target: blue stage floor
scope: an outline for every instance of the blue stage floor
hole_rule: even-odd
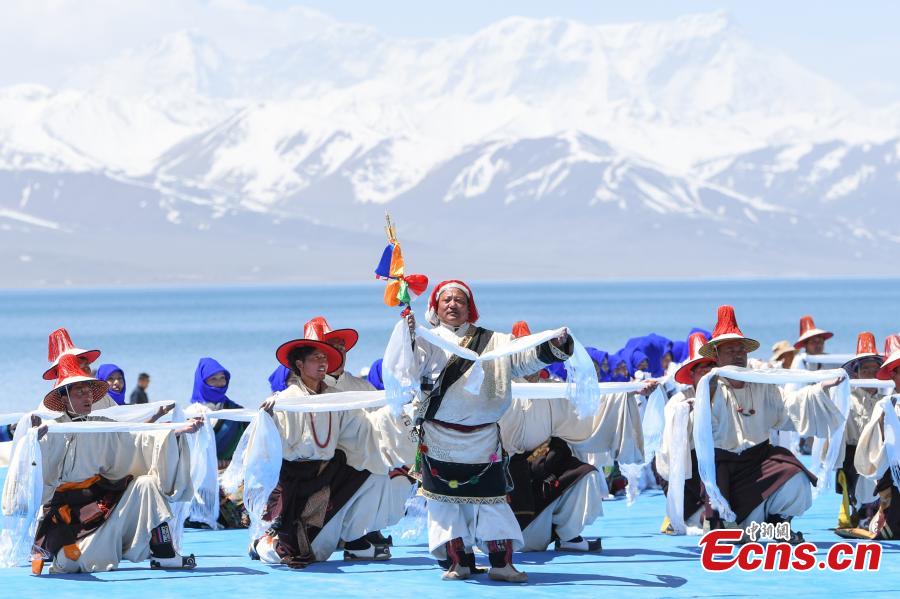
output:
[[[320,598],[375,596],[382,594],[391,597],[460,597],[463,592],[475,597],[587,596],[642,597],[766,597],[851,596],[900,592],[900,543],[885,543],[880,572],[841,572],[825,571],[764,573],[707,573],[700,567],[696,537],[670,537],[657,533],[664,511],[664,497],[658,492],[650,492],[629,508],[624,501],[604,502],[605,515],[587,530],[587,535],[603,537],[603,552],[589,555],[544,553],[516,554],[519,567],[529,573],[529,585],[495,584],[483,576],[464,582],[441,582],[440,572],[421,540],[393,548],[394,557],[386,563],[344,563],[338,551],[332,560],[300,571],[262,565],[246,557],[247,531],[188,531],[185,538],[186,548],[197,556],[199,567],[191,572],[150,571],[148,564],[122,563],[120,570],[102,574],[32,577],[27,567],[0,570],[0,590],[4,597],[92,597],[136,599],[140,597],[242,597],[303,595]],[[838,538],[828,529],[837,520],[838,496],[832,494],[819,500],[794,526],[819,547],[818,559]]]

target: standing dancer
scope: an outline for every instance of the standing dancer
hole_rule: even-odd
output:
[[[522,547],[523,541],[520,527],[507,501],[510,484],[506,457],[503,451],[498,422],[510,405],[512,378],[534,374],[549,364],[565,360],[571,355],[573,343],[564,331],[560,337],[537,346],[483,364],[484,381],[475,393],[467,389],[474,362],[463,359],[417,335],[415,343],[416,362],[421,369],[423,400],[416,418],[421,424],[420,451],[422,492],[428,501],[429,549],[438,560],[450,559],[450,566],[443,576],[447,581],[469,578],[474,564],[473,548],[476,544],[490,557],[490,579],[511,582],[526,582],[527,575],[513,567],[512,552]],[[479,355],[511,343],[511,336],[475,326],[479,316],[472,292],[463,281],[451,280],[437,284],[430,297],[427,320],[435,327],[430,331],[444,342],[470,349]],[[410,327],[415,327],[414,318],[409,314]]]

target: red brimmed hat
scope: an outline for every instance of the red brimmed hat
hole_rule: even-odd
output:
[[[900,351],[900,334],[893,334],[887,336],[885,340],[884,347],[883,356],[886,358],[895,352]]]
[[[693,383],[691,375],[693,368],[698,365],[706,363],[716,365],[716,359],[709,357],[705,357],[699,353],[707,341],[706,336],[701,332],[696,332],[691,334],[688,340],[689,353],[688,360],[681,365],[676,372],[674,378],[677,382],[686,385],[692,385]]]
[[[892,353],[885,361],[876,374],[876,378],[882,380],[890,380],[892,377],[892,372],[898,368],[900,368],[900,350],[899,350]]]
[[[60,328],[50,333],[48,340],[48,361],[51,362],[51,367],[43,373],[43,379],[48,380],[53,380],[58,378],[57,369],[61,355],[73,355],[87,359],[88,363],[92,363],[98,359],[101,354],[100,350],[86,350],[75,347],[68,332],[65,328]]]
[[[343,343],[345,351],[348,351],[354,347],[358,341],[359,336],[357,331],[349,328],[333,330],[324,317],[318,316],[308,321],[304,326],[304,338],[312,340],[322,341],[327,343],[331,341],[339,341]]]
[[[446,290],[455,288],[461,290],[468,297],[468,318],[467,322],[474,323],[478,320],[479,316],[478,312],[472,292],[468,285],[461,281],[457,280],[448,280],[440,283],[435,286],[430,296],[426,317],[429,323],[436,327],[439,323],[437,316],[437,303],[441,293]]]
[[[712,333],[712,338],[699,351],[700,355],[712,358],[716,357],[716,346],[721,343],[729,341],[741,341],[748,353],[754,351],[760,347],[759,341],[745,337],[739,328],[736,319],[733,306],[727,305],[723,305],[718,308],[717,319],[716,325]]]
[[[511,335],[515,339],[527,336],[532,334],[526,321],[518,321],[512,325]],[[549,372],[545,369],[541,369],[538,373],[541,379],[549,379]]]
[[[321,350],[326,356],[328,361],[327,368],[327,372],[333,372],[339,369],[343,363],[343,357],[341,353],[329,344],[319,341],[307,339],[296,339],[283,343],[276,351],[276,358],[278,362],[293,372],[293,366],[288,359],[288,355],[293,349],[301,347],[312,347]]]
[[[801,349],[805,343],[805,342],[814,337],[821,336],[826,340],[833,337],[834,333],[817,328],[811,315],[805,315],[800,320],[799,330],[800,334],[798,339],[794,344],[795,349]]]
[[[50,410],[60,412],[66,411],[66,402],[61,393],[62,389],[76,383],[85,382],[90,383],[92,390],[94,404],[108,393],[109,386],[107,382],[85,375],[81,367],[78,356],[74,354],[64,354],[59,357],[59,362],[57,366],[58,378],[54,387],[44,398],[43,405]]]
[[[852,374],[857,367],[865,360],[876,360],[881,365],[884,361],[884,357],[877,352],[876,344],[874,334],[870,332],[863,332],[858,335],[857,349],[855,357],[843,364],[841,368]]]

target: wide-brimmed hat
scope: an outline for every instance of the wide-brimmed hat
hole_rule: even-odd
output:
[[[828,331],[817,328],[811,315],[806,315],[801,317],[799,327],[799,338],[794,344],[795,349],[801,349],[806,342],[813,337],[822,336],[826,340],[833,337],[833,333]]]
[[[890,380],[892,377],[892,373],[895,369],[900,368],[900,350],[899,350],[892,353],[884,362],[876,374],[876,378],[882,380]]]
[[[292,371],[294,366],[289,362],[288,357],[291,351],[296,348],[303,347],[311,347],[321,350],[326,356],[328,361],[327,366],[327,372],[333,372],[339,369],[343,363],[343,357],[341,353],[329,344],[321,341],[306,339],[296,339],[283,343],[276,351],[276,357],[277,361]]]
[[[741,341],[747,352],[752,352],[759,348],[760,344],[758,341],[745,337],[738,326],[733,306],[727,305],[723,305],[718,308],[716,325],[712,333],[712,337],[699,351],[700,355],[713,358],[716,357],[716,346],[723,342],[734,341]]]
[[[863,361],[870,360],[874,360],[878,362],[879,366],[884,362],[884,358],[877,350],[874,334],[870,332],[863,332],[858,335],[857,348],[855,357],[843,364],[842,367],[847,372],[852,374],[855,370]]]
[[[900,334],[893,334],[887,336],[885,340],[884,347],[883,356],[886,358],[895,352],[900,351]]]
[[[711,357],[704,357],[699,351],[706,345],[707,341],[706,335],[701,332],[695,332],[690,335],[688,341],[689,350],[688,359],[680,365],[674,376],[676,382],[686,385],[692,385],[693,381],[691,375],[693,368],[698,365],[705,363],[716,364],[716,360]]]
[[[304,338],[326,342],[334,340],[342,342],[346,351],[348,351],[358,343],[359,336],[356,330],[348,328],[333,330],[324,317],[318,316],[309,320],[304,326]]]
[[[88,363],[92,363],[98,359],[101,353],[98,349],[88,350],[76,348],[68,332],[65,328],[60,328],[50,333],[48,340],[48,360],[52,366],[43,373],[43,379],[48,380],[53,380],[58,378],[57,367],[59,363],[60,356],[69,354],[87,359]]]
[[[772,345],[772,354],[771,361],[779,361],[786,353],[796,353],[796,349],[786,340],[781,340]]]
[[[71,354],[63,354],[60,358],[57,366],[58,378],[52,390],[44,397],[43,405],[50,410],[61,412],[66,411],[66,402],[61,393],[62,389],[76,383],[85,382],[90,383],[92,389],[93,403],[95,403],[107,394],[109,387],[108,383],[84,374],[77,355]]]

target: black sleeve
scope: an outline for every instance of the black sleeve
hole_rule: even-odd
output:
[[[555,355],[550,341],[548,341],[537,347],[537,355],[538,359],[546,364],[551,364],[563,361]],[[574,345],[571,336],[568,336],[566,342],[563,347],[555,348],[557,352],[564,353],[567,357],[571,356],[574,350]]]

